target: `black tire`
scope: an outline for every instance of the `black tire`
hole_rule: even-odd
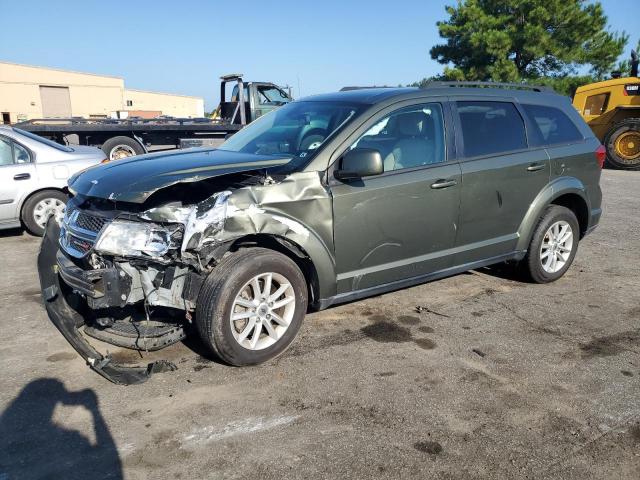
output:
[[[200,337],[206,346],[216,355],[228,364],[239,366],[259,364],[282,354],[289,346],[294,339],[301,325],[307,310],[307,284],[304,276],[296,264],[289,258],[272,250],[261,248],[251,248],[240,250],[225,257],[214,269],[206,279],[199,294],[196,309],[195,323]],[[284,276],[292,286],[295,296],[295,309],[289,325],[280,338],[272,345],[260,350],[252,350],[241,345],[233,335],[230,317],[235,298],[244,286],[256,275],[268,272],[273,272]]]
[[[49,199],[61,201],[65,206],[68,198],[66,194],[58,190],[43,190],[34,194],[26,200],[22,208],[21,215],[21,220],[23,224],[30,233],[36,236],[42,237],[45,231],[45,227],[38,225],[34,216],[35,208],[41,201]],[[44,224],[46,226],[46,220]]]
[[[535,229],[530,242],[527,254],[522,262],[522,266],[525,274],[533,281],[537,283],[547,283],[552,282],[562,277],[571,265],[577,252],[580,234],[580,230],[579,223],[574,213],[568,208],[556,205],[550,205],[543,213]],[[541,247],[547,232],[552,225],[560,221],[565,221],[570,225],[573,235],[573,244],[568,258],[562,268],[557,271],[552,273],[547,271],[543,268],[541,256]]]
[[[130,156],[144,154],[145,151],[138,141],[130,137],[124,136],[117,136],[105,141],[101,148],[109,160],[116,160]],[[122,152],[123,156],[119,158],[112,158],[112,154],[116,157],[118,151]]]
[[[613,126],[609,132],[605,135],[604,143],[607,153],[607,160],[608,164],[617,169],[632,170],[640,170],[640,156],[630,159],[626,159],[617,152],[616,147],[616,142],[621,135],[631,132],[635,132],[640,138],[640,119],[636,118],[631,118],[623,121]],[[640,147],[640,143],[634,142],[636,149]]]

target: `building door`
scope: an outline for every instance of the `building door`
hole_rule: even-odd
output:
[[[11,123],[10,118],[10,113],[8,112],[2,112],[2,124],[9,124]]]
[[[72,116],[70,97],[68,87],[40,86],[40,92],[43,115],[46,118],[68,118]]]

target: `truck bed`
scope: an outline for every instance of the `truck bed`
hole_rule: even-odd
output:
[[[229,132],[235,132],[241,129],[242,125],[205,119],[184,119],[180,118],[162,119],[124,119],[120,120],[100,119],[60,118],[62,119],[34,119],[14,124],[15,127],[38,134],[87,134],[93,132],[132,132],[136,133],[151,132],[157,133],[164,132],[178,132],[222,134]]]

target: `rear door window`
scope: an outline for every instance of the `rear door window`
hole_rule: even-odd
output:
[[[0,166],[11,165],[14,163],[13,151],[12,147],[12,143],[10,140],[0,136]]]
[[[564,112],[558,108],[538,105],[522,105],[522,107],[529,118],[538,136],[541,145],[565,144],[578,142],[584,140],[583,136],[576,126]]]
[[[28,150],[10,139],[4,137],[0,137],[0,166],[29,163],[31,162],[31,156]]]
[[[528,148],[524,122],[514,104],[509,102],[459,101],[456,105],[462,132],[464,157],[473,157],[495,155]]]

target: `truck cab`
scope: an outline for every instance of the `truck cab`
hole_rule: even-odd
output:
[[[292,101],[290,92],[270,82],[243,82],[241,74],[229,74],[221,77],[220,104],[211,117],[227,123],[238,125],[244,125],[275,109]],[[234,83],[229,96],[227,86]],[[244,104],[244,108],[239,107]]]

